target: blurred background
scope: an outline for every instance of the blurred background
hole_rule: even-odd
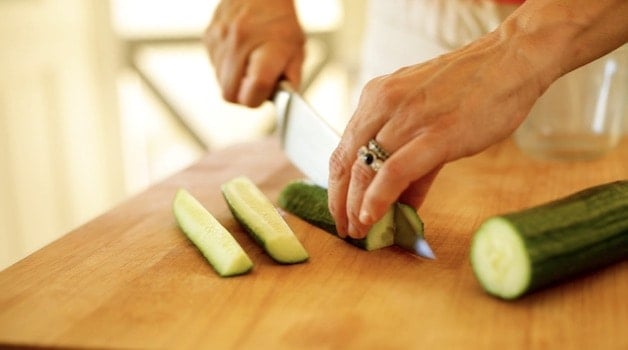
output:
[[[0,3],[0,187],[0,270],[8,266],[148,186],[189,165],[203,155],[234,143],[266,136],[273,129],[274,111],[270,103],[254,110],[226,103],[222,99],[200,37],[208,24],[218,0],[5,0]],[[356,64],[364,5],[362,0],[297,1],[300,19],[310,37],[305,72],[306,95],[312,104],[335,125],[341,129],[348,117],[349,90]]]
[[[3,0],[0,6],[0,270],[6,267],[129,197],[194,162],[204,155],[235,143],[268,136],[273,129],[274,111],[270,102],[255,110],[227,103],[222,100],[211,66],[200,39],[219,0]],[[309,37],[304,75],[306,99],[336,127],[341,130],[352,113],[365,9],[364,0],[296,0],[300,19]]]

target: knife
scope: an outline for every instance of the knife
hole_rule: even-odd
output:
[[[277,117],[281,146],[290,161],[314,183],[324,188],[328,188],[329,166],[329,160],[340,140],[341,136],[325,119],[320,116],[298,92],[292,88],[287,81],[281,81],[274,95],[273,99],[277,113]],[[410,240],[406,237],[394,240],[397,245],[422,257],[434,259],[435,257],[429,245],[419,230],[416,235]]]

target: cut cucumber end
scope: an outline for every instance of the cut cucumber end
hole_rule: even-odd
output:
[[[265,247],[271,257],[276,261],[283,264],[294,264],[303,262],[309,259],[309,255],[299,241],[295,238],[283,236],[275,238],[270,241],[266,242]]]
[[[501,217],[495,217],[488,220],[479,228],[474,237],[471,246],[471,262],[474,273],[482,286],[488,293],[504,299],[514,299],[525,293],[529,287],[531,279],[531,263],[523,240],[513,225],[507,220]]]
[[[244,274],[248,272],[253,268],[253,264],[251,260],[239,244],[227,230],[204,208],[202,204],[187,191],[183,189],[179,189],[176,194],[173,203],[173,209],[174,215],[179,226],[188,239],[195,245],[220,276],[226,277]]]

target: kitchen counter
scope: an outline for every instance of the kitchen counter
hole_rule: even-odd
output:
[[[274,263],[234,221],[220,193],[220,184],[238,175],[248,175],[273,202],[284,185],[302,176],[282,154],[273,138],[239,145],[206,155],[201,161],[110,210],[1,272],[0,277],[0,345],[84,348],[181,348],[208,349],[245,348],[268,349],[409,349],[413,348],[472,349],[628,349],[628,260],[507,303],[486,295],[473,276],[469,261],[469,243],[475,229],[490,215],[524,208],[604,182],[628,178],[628,139],[601,160],[574,162],[551,162],[532,159],[522,154],[509,139],[480,154],[448,164],[436,180],[420,212],[426,227],[426,236],[438,258],[434,261],[419,258],[394,246],[371,252],[362,251],[284,212],[284,216],[310,254],[308,263],[282,266]],[[229,229],[251,257],[256,266],[249,275],[221,279],[177,227],[171,210],[172,198],[179,187],[187,188]]]

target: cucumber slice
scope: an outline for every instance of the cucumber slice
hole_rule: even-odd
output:
[[[306,221],[332,234],[337,235],[335,222],[328,208],[328,195],[326,189],[317,185],[307,182],[298,180],[290,183],[284,187],[279,196],[278,202],[279,206]],[[346,241],[359,248],[370,251],[393,245],[395,237],[394,212],[393,207],[375,224],[371,228],[364,239],[360,239],[346,238]]]
[[[271,202],[253,182],[244,176],[239,176],[222,185],[222,193],[233,215],[240,223],[276,262],[284,264],[292,264],[306,261],[310,256]]]
[[[471,246],[470,259],[475,276],[488,293],[504,299],[514,299],[528,293],[551,284],[628,258],[628,181],[619,181],[593,187],[551,202],[524,210],[490,218],[483,223],[474,235]]]
[[[390,246],[394,244],[394,236],[395,232],[394,223],[394,211],[392,206],[381,219],[370,228],[365,238],[362,239],[346,238],[351,244],[368,251],[376,250]]]
[[[179,189],[176,194],[173,203],[173,209],[174,215],[179,226],[188,238],[200,251],[219,275],[225,277],[243,274],[248,272],[253,268],[253,264],[251,260],[231,234],[204,208],[200,202],[184,189]]]

